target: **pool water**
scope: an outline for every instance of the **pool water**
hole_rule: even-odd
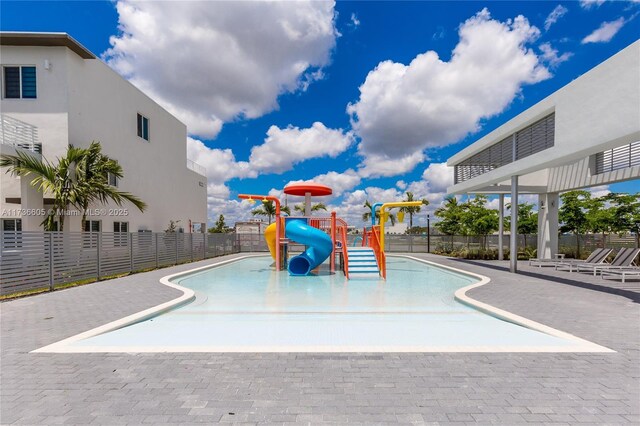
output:
[[[214,352],[261,351],[555,351],[570,351],[576,342],[542,333],[490,316],[454,300],[454,291],[478,281],[479,279],[403,257],[388,257],[387,279],[360,279],[346,280],[341,272],[331,274],[324,265],[315,276],[299,277],[290,276],[286,271],[276,272],[269,257],[252,257],[178,278],[172,282],[196,291],[196,298],[193,302],[145,321],[72,343],[74,347],[102,351],[210,351]]]

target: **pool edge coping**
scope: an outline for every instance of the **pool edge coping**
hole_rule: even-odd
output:
[[[494,306],[474,299],[466,294],[469,291],[487,284],[492,280],[488,277],[483,275],[430,261],[409,255],[391,255],[397,257],[404,257],[469,276],[480,279],[480,281],[469,285],[459,289],[454,293],[454,299],[463,304],[493,317],[558,338],[565,339],[584,346],[585,351],[591,352],[608,353],[616,353],[616,351],[606,347],[574,335],[529,319]]]
[[[272,347],[265,351],[249,347],[242,350],[205,350],[201,347],[189,347],[187,351],[172,347],[171,350],[158,350],[159,348],[151,347],[146,350],[138,347],[122,348],[116,351],[108,347],[97,350],[92,347],[70,347],[72,343],[122,328],[153,317],[191,302],[195,299],[195,291],[171,282],[170,280],[199,271],[213,268],[248,258],[265,256],[265,254],[246,254],[238,257],[172,274],[160,278],[159,283],[183,292],[181,296],[164,303],[124,317],[31,351],[28,353],[138,353],[187,352],[239,352],[258,352],[262,353],[291,352],[300,352],[281,348]],[[405,254],[390,254],[389,257],[399,257],[406,258],[475,278],[480,279],[480,281],[458,289],[454,294],[454,299],[485,314],[535,331],[574,342],[579,346],[564,350],[557,348],[550,350],[520,350],[493,348],[478,347],[472,350],[456,349],[449,347],[420,348],[405,350],[392,350],[383,352],[449,352],[453,353],[494,352],[507,352],[516,353],[527,352],[534,353],[557,352],[579,353],[583,352],[602,353],[616,353],[616,351],[601,345],[523,317],[472,298],[465,294],[469,291],[487,284],[491,281],[490,277]],[[319,347],[307,352],[371,352],[374,348],[351,351],[337,348],[325,350]]]
[[[262,256],[257,254],[247,254],[231,259],[227,259],[222,261],[167,275],[160,278],[159,282],[164,285],[183,292],[181,296],[160,304],[107,323],[83,332],[58,341],[31,351],[28,353],[77,353],[82,351],[71,350],[70,345],[75,342],[109,332],[143,321],[184,305],[189,303],[196,299],[195,291],[171,282],[171,280],[195,272],[220,266],[247,258]]]

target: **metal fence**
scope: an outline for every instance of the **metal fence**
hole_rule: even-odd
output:
[[[159,233],[144,232],[132,233],[7,232],[0,232],[0,295],[39,289],[53,289],[57,286],[108,277],[199,260],[238,252],[267,252],[268,248],[262,234],[253,233],[241,234]],[[386,251],[417,253],[483,248],[482,237],[431,235],[387,235],[385,239]],[[599,247],[634,247],[636,243],[635,236],[597,235],[579,236],[582,256]],[[577,237],[573,235],[560,235],[558,251],[576,257]],[[536,248],[537,240],[536,235],[525,236],[519,235],[519,250]],[[486,238],[486,249],[498,249],[498,235],[491,235]],[[348,235],[349,246],[358,246],[361,242],[361,235]],[[304,250],[303,246],[292,244],[289,253]],[[504,239],[505,250],[509,249],[508,235]]]
[[[240,248],[235,234],[169,233],[153,233],[149,232],[129,233],[98,233],[88,232],[80,233],[58,232],[1,232],[0,237],[0,295],[44,288],[54,289],[56,286],[88,280],[106,278],[112,276],[183,263],[239,252]]]

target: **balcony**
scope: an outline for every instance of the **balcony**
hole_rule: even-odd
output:
[[[187,168],[201,175],[206,176],[206,168],[199,164],[191,160],[187,159]]]
[[[38,131],[37,127],[17,119],[10,117],[5,114],[0,114],[0,143],[24,149],[35,153],[42,154],[42,144],[38,142]]]

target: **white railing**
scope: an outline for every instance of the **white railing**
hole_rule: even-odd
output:
[[[199,164],[191,160],[187,159],[187,168],[195,172],[204,176],[206,176],[206,168]]]
[[[42,152],[42,144],[38,142],[37,127],[17,119],[10,117],[5,114],[0,114],[0,143],[17,147],[41,154]]]

